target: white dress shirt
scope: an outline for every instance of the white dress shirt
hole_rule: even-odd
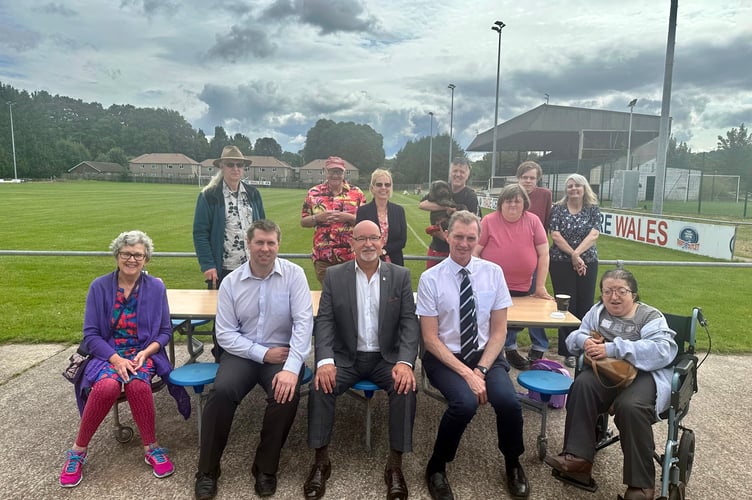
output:
[[[217,314],[215,324],[217,341],[220,346],[231,354],[260,363],[270,347],[289,347],[289,354],[283,369],[298,374],[310,352],[313,327],[313,316],[310,290],[302,267],[282,258],[276,258],[272,272],[264,278],[252,276],[249,264],[243,265],[232,272],[222,281],[218,294]]]
[[[463,268],[449,257],[437,265],[422,273],[419,282],[417,294],[416,312],[419,316],[438,317],[439,338],[453,354],[460,353],[460,306],[459,301],[462,276],[460,272]],[[490,317],[492,311],[504,309],[513,305],[506,283],[502,269],[496,264],[473,256],[465,269],[467,269],[474,295],[478,328],[478,347],[483,350],[489,339]]]

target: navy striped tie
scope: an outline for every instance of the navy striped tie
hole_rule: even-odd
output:
[[[468,359],[478,347],[476,310],[472,287],[469,278],[467,269],[461,269],[462,279],[460,286],[460,337],[461,349],[460,353],[463,360],[467,361]]]

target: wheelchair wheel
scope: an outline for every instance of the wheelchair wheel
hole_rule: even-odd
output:
[[[685,485],[689,482],[693,464],[695,448],[695,440],[694,431],[687,429],[685,429],[680,439],[678,450],[679,481]]]
[[[134,436],[134,432],[132,428],[127,426],[121,426],[115,430],[115,439],[120,443],[124,444],[130,442]]]

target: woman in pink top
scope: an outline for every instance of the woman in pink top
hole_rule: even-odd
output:
[[[480,240],[473,253],[477,256],[495,263],[502,268],[511,296],[524,296],[529,295],[534,270],[536,273],[536,286],[533,295],[542,298],[553,299],[546,291],[545,284],[549,266],[548,242],[545,230],[539,218],[528,211],[530,204],[526,191],[518,183],[504,187],[499,196],[497,210],[482,219]],[[529,361],[519,354],[516,339],[519,330],[508,330],[505,345],[505,354],[510,364],[520,370],[529,368]],[[531,358],[541,358],[547,347],[547,338],[545,344],[536,338],[532,338]]]

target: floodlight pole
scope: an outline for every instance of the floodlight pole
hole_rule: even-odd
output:
[[[12,106],[14,103],[10,101],[7,102],[9,108],[10,118],[10,122],[12,145],[13,162],[14,170],[14,180],[18,180],[15,145],[14,132],[13,118],[12,111]]]
[[[433,131],[433,119],[434,113],[429,111],[430,119],[430,128],[429,151],[429,161],[428,184],[428,188],[429,190],[432,180],[432,153]]]
[[[632,124],[633,114],[633,109],[636,104],[638,99],[636,98],[629,102],[628,106],[630,109],[629,121],[628,138],[627,153],[626,158],[627,170],[631,170],[631,164],[630,160],[631,150]]]
[[[453,135],[453,104],[454,90],[457,86],[451,82],[448,87],[451,91],[450,119],[449,144],[449,159],[448,157],[449,164],[449,168],[451,171],[453,143],[452,145]]]
[[[497,69],[496,82],[495,107],[494,118],[493,141],[491,175],[492,183],[496,173],[497,153],[497,138],[498,134],[497,130],[498,118],[499,96],[500,70],[501,37],[502,33],[502,29],[506,26],[502,21],[495,21],[495,24],[490,28],[498,33]]]

